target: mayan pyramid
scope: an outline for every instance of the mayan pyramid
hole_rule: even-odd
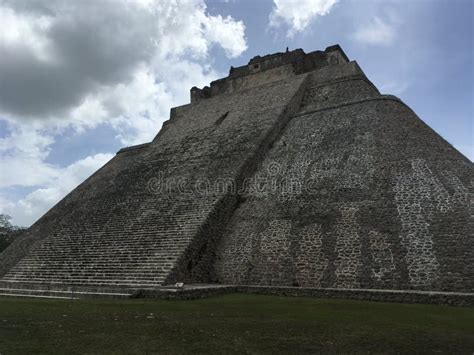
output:
[[[247,65],[230,69],[229,75],[202,89],[191,88],[191,103],[173,108],[167,121],[152,142],[121,149],[116,156],[51,209],[0,255],[0,280],[4,285],[43,284],[137,287],[153,287],[177,282],[246,285],[281,285],[298,287],[470,291],[474,291],[474,229],[471,202],[474,185],[472,163],[429,127],[397,97],[380,94],[355,61],[350,61],[339,45],[305,54],[301,49],[252,58]]]

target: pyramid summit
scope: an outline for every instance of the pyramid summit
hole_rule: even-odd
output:
[[[151,288],[179,282],[342,289],[369,289],[474,292],[474,229],[471,203],[474,186],[472,163],[417,117],[411,109],[395,96],[380,94],[355,61],[350,61],[342,49],[336,44],[323,50],[306,53],[300,49],[251,58],[247,65],[230,69],[229,75],[201,89],[192,87],[190,104],[173,108],[167,121],[152,142],[121,149],[116,156],[51,209],[0,255],[0,285],[20,288],[32,285]]]

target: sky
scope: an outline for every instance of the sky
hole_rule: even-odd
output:
[[[473,65],[474,47],[473,2],[469,0],[384,0],[245,0],[241,1],[161,0],[120,1],[116,0],[77,1],[39,0],[0,0],[0,182],[0,213],[11,215],[13,225],[29,226],[74,188],[114,156],[120,148],[150,141],[169,117],[169,108],[189,103],[189,89],[193,86],[203,87],[213,80],[226,76],[230,66],[245,65],[252,56],[299,48],[309,52],[339,43],[351,60],[356,60],[369,78],[383,93],[396,95],[412,108],[424,121],[468,158],[474,160],[474,84]]]

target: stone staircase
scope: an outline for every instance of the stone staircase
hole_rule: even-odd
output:
[[[30,282],[26,283],[22,282],[0,282],[0,297],[24,297],[39,298],[62,299],[72,299],[101,298],[126,299],[134,297],[135,291],[133,289],[119,288],[95,288],[90,286],[86,287],[68,286],[58,284],[58,285],[43,283],[38,283]]]
[[[158,208],[161,216],[149,216],[134,219],[133,225],[125,225],[116,215],[105,224],[88,225],[86,233],[63,227],[61,233],[44,239],[35,246],[32,251],[0,279],[2,284],[18,285],[35,283],[49,285],[101,286],[132,287],[155,287],[163,285],[168,274],[184,251],[213,203],[212,199],[198,203],[189,203],[186,209],[175,215],[165,213],[163,208]],[[135,229],[133,233],[129,232],[131,228]],[[141,208],[148,209],[149,205]]]

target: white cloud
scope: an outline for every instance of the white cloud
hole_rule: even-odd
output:
[[[0,140],[0,212],[11,214],[15,223],[27,225],[31,223],[109,158],[110,154],[94,155],[62,167],[46,162],[53,143],[65,130],[81,133],[103,124],[116,131],[116,135],[124,145],[136,144],[151,140],[168,117],[170,107],[189,102],[189,90],[193,85],[202,86],[222,75],[207,65],[209,50],[216,45],[222,48],[228,57],[236,57],[247,49],[244,23],[228,17],[210,15],[203,0],[158,1],[154,0],[130,1],[92,1],[66,2],[58,0],[3,0],[0,4],[0,22],[3,26],[0,35],[0,116],[8,122],[9,132]],[[34,188],[32,192],[15,202],[6,198],[1,189],[12,188]]]
[[[52,174],[42,186],[36,189],[18,201],[13,201],[0,197],[0,212],[12,216],[12,223],[19,225],[29,225],[37,219],[69,192],[114,156],[111,154],[97,154],[80,160],[64,168],[50,167]]]
[[[205,35],[210,41],[218,43],[223,47],[228,57],[237,57],[244,51],[247,49],[244,34],[245,28],[242,22],[236,22],[229,16],[223,19],[220,15],[213,17],[208,17],[204,23]]]
[[[372,45],[379,45],[388,46],[392,44],[396,38],[396,33],[394,25],[387,22],[378,17],[374,17],[370,22],[364,25],[357,29],[353,36],[354,39],[361,43]]]
[[[284,24],[289,27],[287,34],[288,37],[292,37],[298,32],[305,30],[316,17],[328,14],[332,8],[339,0],[274,0],[274,6],[270,15],[270,27],[279,27]]]
[[[32,55],[38,60],[52,60],[48,53],[51,49],[50,42],[43,35],[49,28],[51,24],[47,16],[34,16],[29,13],[18,14],[13,9],[1,6],[0,7],[0,23],[2,23],[2,31],[0,31],[0,44],[4,47],[14,47],[23,46],[30,49]]]
[[[110,112],[116,110],[125,114],[120,114],[112,122],[113,127],[118,131],[120,140],[127,145],[136,144],[151,140],[156,134],[161,123],[169,117],[169,108],[189,102],[189,89],[193,86],[202,87],[222,75],[211,69],[196,63],[183,59],[168,63],[162,62],[155,70],[154,75],[145,69],[138,71],[132,83],[127,86],[116,87],[103,101]],[[154,82],[156,76],[162,79],[158,84]]]
[[[0,165],[1,169],[0,180],[0,185],[2,188],[16,186],[31,186],[44,184],[57,175],[54,168],[43,162],[49,154],[49,147],[54,141],[53,137],[43,132],[33,125],[27,126],[16,126],[12,133],[7,137],[0,139]]]
[[[400,95],[410,88],[411,84],[409,81],[394,81],[390,82],[382,83],[379,88],[380,92],[385,94]]]
[[[208,15],[203,0],[161,1],[151,1],[144,5],[138,2],[94,1],[67,2],[55,0],[34,2],[17,0],[0,4],[0,20],[7,23],[0,36],[0,83],[0,111],[3,115],[17,119],[42,119],[53,118],[70,120],[70,112],[79,106],[85,98],[117,85],[131,83],[136,71],[144,64],[148,64],[158,58],[160,62],[173,61],[184,56],[194,60],[205,59],[211,47],[216,44],[223,48],[229,57],[239,56],[247,48],[244,33],[245,28],[242,22],[229,17]],[[36,9],[38,2],[42,4],[41,10]]]

